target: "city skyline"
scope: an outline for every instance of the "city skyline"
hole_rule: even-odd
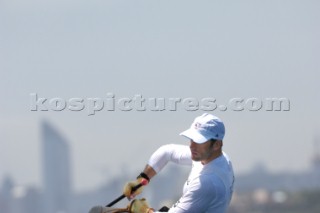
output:
[[[44,188],[49,183],[54,181],[52,180],[48,180],[54,176],[48,174],[54,171],[51,169],[61,170],[60,166],[54,166],[52,160],[54,158],[52,150],[54,144],[58,143],[58,147],[56,149],[60,146],[65,146],[66,150],[61,153],[64,157],[55,163],[68,162],[70,163],[64,164],[64,170],[68,170],[68,174],[65,178],[69,179],[69,178],[73,177],[72,173],[74,164],[72,162],[72,158],[70,157],[72,152],[72,148],[69,143],[73,140],[65,138],[67,137],[61,132],[65,132],[54,124],[47,120],[43,119],[40,123],[39,129],[41,130],[41,136],[40,138],[42,146],[40,155],[42,160],[38,163],[42,165],[41,168],[40,175],[39,179],[42,180],[35,184],[31,184],[21,185],[21,187],[28,186],[39,188]],[[261,174],[270,172],[274,174],[281,173],[286,173],[288,172],[294,174],[308,171],[312,168],[320,167],[320,141],[318,136],[315,136],[313,141],[309,142],[315,147],[310,151],[310,155],[308,161],[308,167],[302,169],[297,171],[295,170],[287,170],[276,172],[271,170],[261,161],[256,162],[251,168],[244,172],[237,173],[236,175],[245,175],[252,172],[256,172],[261,171]],[[75,192],[88,191],[93,190],[89,188],[84,190],[80,190],[74,189],[72,182],[75,181],[70,179],[68,184],[64,188],[69,188],[69,190]],[[10,174],[6,174],[2,179],[2,181],[10,180],[14,181],[15,177]],[[50,140],[49,144],[44,142],[48,139],[49,135],[54,135]],[[48,153],[51,155],[50,162],[46,156]],[[110,177],[106,176],[104,178],[106,182]],[[98,184],[93,187],[95,189],[100,186]],[[125,174],[129,175],[130,171],[128,170]],[[106,168],[101,168],[101,171],[105,171]],[[124,164],[122,168],[126,167]],[[99,184],[106,184],[103,182]],[[106,175],[108,174],[104,173]]]
[[[103,184],[97,186],[93,189],[81,192],[77,192],[72,189],[72,166],[69,157],[73,150],[69,148],[69,143],[57,128],[47,121],[41,121],[42,143],[43,187],[25,186],[16,185],[13,177],[6,177],[0,185],[0,208],[3,213],[38,213],[42,212],[49,213],[63,212],[68,213],[86,213],[92,206],[99,205],[104,205],[114,199],[121,193],[123,184],[133,175],[124,171]],[[267,204],[271,201],[275,203],[281,203],[286,201],[287,197],[290,193],[308,190],[315,190],[320,189],[320,150],[315,149],[310,159],[310,167],[303,172],[297,173],[288,171],[284,171],[280,173],[271,173],[261,164],[257,166],[249,172],[245,174],[236,174],[235,195],[230,208],[230,212],[234,211],[238,208],[244,208],[243,202],[247,203],[247,209],[252,204],[247,202],[249,198],[258,204]],[[153,206],[160,207],[164,205],[170,206],[174,204],[181,195],[183,184],[189,172],[190,168],[187,167],[183,169],[175,164],[170,164],[163,172],[153,179],[151,184],[145,189],[142,196],[147,198],[148,202]],[[123,199],[117,206],[125,207],[129,201]],[[314,145],[317,147],[319,142],[315,137]]]

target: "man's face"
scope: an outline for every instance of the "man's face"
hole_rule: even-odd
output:
[[[210,159],[213,154],[214,150],[214,143],[213,145],[211,141],[204,142],[206,143],[199,144],[195,143],[192,139],[190,142],[190,148],[192,156],[192,160],[197,161],[202,161],[203,163]]]

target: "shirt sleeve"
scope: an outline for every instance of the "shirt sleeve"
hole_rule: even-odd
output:
[[[152,167],[157,173],[161,171],[165,165],[169,162],[172,162],[183,165],[192,165],[191,152],[189,147],[185,145],[171,144],[167,144],[169,145],[164,145],[162,146],[153,153],[148,162],[148,165]]]

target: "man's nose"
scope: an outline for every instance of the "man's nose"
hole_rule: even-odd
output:
[[[192,139],[190,142],[190,148],[194,148],[196,145],[196,144]]]

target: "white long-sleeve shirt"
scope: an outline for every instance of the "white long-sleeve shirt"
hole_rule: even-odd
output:
[[[170,208],[169,213],[225,213],[231,199],[233,191],[234,175],[232,165],[227,155],[223,151],[223,154],[217,158],[205,165],[204,166],[201,162],[193,161],[191,157],[191,152],[189,147],[184,145],[169,144],[161,147],[156,151],[153,154],[149,160],[148,165],[152,167],[157,173],[170,161],[180,164],[193,166],[183,189],[183,196]]]

